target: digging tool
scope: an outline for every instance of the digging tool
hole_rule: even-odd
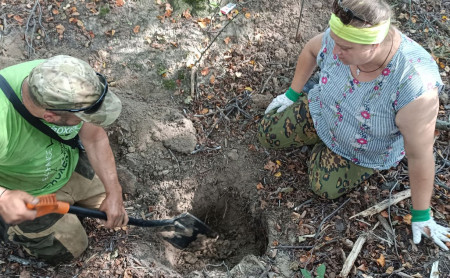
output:
[[[132,218],[130,216],[128,224],[136,226],[145,227],[158,228],[158,232],[163,232],[163,238],[177,248],[182,249],[186,248],[190,243],[196,240],[199,235],[203,235],[209,237],[215,237],[216,233],[209,228],[206,224],[194,216],[188,213],[184,213],[182,214],[170,219],[156,220],[147,220]],[[37,217],[52,213],[64,214],[69,213],[81,216],[96,218],[104,220],[107,220],[107,216],[105,212],[71,205],[68,203],[56,200],[55,194],[49,194],[36,197],[39,199],[39,203],[35,205],[31,204],[27,204],[27,209],[33,209],[37,211]]]

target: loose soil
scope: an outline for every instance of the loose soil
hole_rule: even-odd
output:
[[[428,277],[435,261],[443,278],[450,275],[449,252],[443,252],[427,239],[420,245],[413,245],[408,219],[410,200],[402,201],[381,214],[395,229],[395,242],[389,240],[377,217],[349,219],[355,214],[389,197],[389,189],[395,185],[394,193],[408,188],[407,165],[402,163],[395,169],[378,173],[355,192],[332,202],[317,199],[308,189],[306,162],[310,151],[309,147],[281,151],[265,150],[256,141],[256,126],[270,100],[289,87],[300,51],[308,40],[326,28],[332,0],[304,1],[238,1],[237,11],[224,16],[217,11],[228,2],[203,5],[204,1],[116,0],[111,1],[65,0],[49,1],[1,0],[0,68],[26,61],[64,54],[87,60],[97,71],[107,75],[111,88],[123,101],[123,111],[117,122],[107,129],[116,160],[128,214],[136,218],[164,219],[188,212],[202,220],[219,235],[215,238],[201,238],[186,249],[180,250],[170,245],[154,229],[129,226],[112,230],[103,229],[101,222],[91,219],[83,220],[90,239],[89,249],[79,258],[67,264],[51,266],[30,257],[14,244],[6,243],[0,251],[0,277],[302,277],[301,269],[313,272],[321,263],[326,265],[326,277],[337,277],[355,242],[361,234],[368,234],[368,239],[356,260],[350,277],[395,277],[400,274],[409,277]],[[443,19],[450,8],[450,1],[411,1],[389,1],[395,11],[395,25],[432,52],[440,64],[444,82],[448,84],[449,23]],[[448,133],[443,130],[436,139],[438,179],[441,185],[448,184]],[[437,184],[432,203],[438,223],[448,225],[450,219],[447,188]],[[440,119],[448,120],[448,87],[442,97]]]

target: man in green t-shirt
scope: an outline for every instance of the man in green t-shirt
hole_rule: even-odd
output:
[[[55,193],[58,200],[89,208],[97,208],[108,215],[105,227],[109,228],[127,225],[128,217],[123,204],[122,190],[118,180],[114,158],[107,135],[102,126],[107,126],[116,120],[121,111],[121,103],[117,96],[108,89],[106,78],[92,69],[85,61],[70,56],[60,55],[44,60],[30,61],[3,69],[0,73],[6,80],[28,111],[52,129],[63,139],[72,139],[78,135],[96,176],[88,176],[85,171],[79,171],[82,167],[78,148],[73,148],[50,137],[34,127],[18,113],[4,93],[0,92],[0,218],[1,235],[22,246],[30,254],[54,264],[78,257],[87,247],[87,235],[77,216],[70,214],[50,214],[36,218],[36,211],[27,209],[26,203],[36,204],[39,200],[34,196]]]

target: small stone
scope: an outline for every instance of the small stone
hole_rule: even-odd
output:
[[[291,263],[289,267],[291,270],[296,271],[300,269],[300,266],[298,262],[295,261]]]
[[[199,260],[192,254],[188,254],[190,253],[186,254],[184,258],[186,262],[193,265],[194,264]]]
[[[316,2],[313,4],[314,8],[319,9],[321,9],[323,6],[322,2]]]
[[[136,149],[134,148],[136,147],[129,147],[128,150],[129,153],[134,153]]]
[[[232,150],[225,155],[230,159],[234,161],[237,161],[239,158],[238,151],[235,149]]]
[[[275,57],[277,57],[279,59],[285,59],[287,58],[287,54],[285,50],[283,48],[279,48],[279,49],[275,51]]]

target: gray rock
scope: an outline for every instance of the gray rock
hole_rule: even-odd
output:
[[[239,155],[237,150],[235,149],[233,149],[226,154],[226,155],[230,160],[237,161],[239,159]]]
[[[259,109],[265,109],[271,102],[273,100],[273,96],[269,94],[254,94],[252,97],[253,106]]]
[[[314,8],[319,9],[321,9],[323,6],[322,2],[316,2],[313,4]]]
[[[135,175],[130,171],[124,167],[122,166],[118,166],[117,168],[117,172],[119,179],[120,185],[121,183],[123,193],[125,193],[133,195],[136,193],[136,187],[137,179]]]

